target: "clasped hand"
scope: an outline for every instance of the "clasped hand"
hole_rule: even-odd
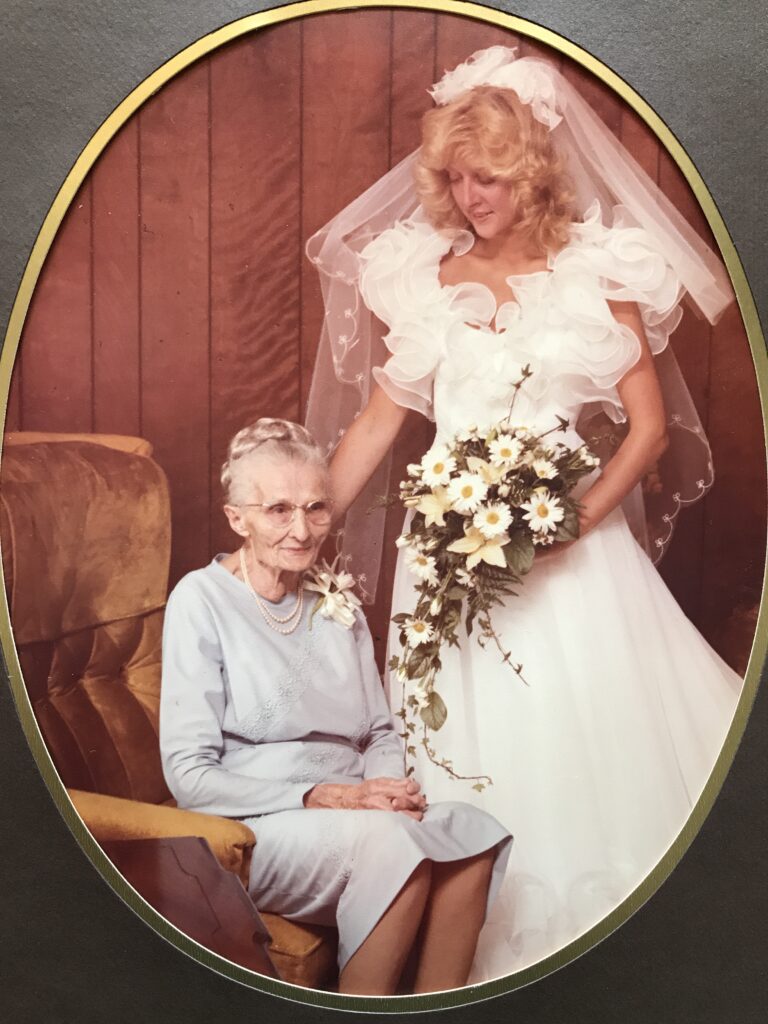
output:
[[[420,791],[420,784],[412,778],[395,778],[381,777],[366,780],[358,784],[318,784],[304,796],[304,805],[308,808],[349,809],[369,809],[400,812],[420,821],[426,807],[426,799]]]

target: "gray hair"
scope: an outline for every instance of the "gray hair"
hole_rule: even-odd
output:
[[[230,441],[226,459],[221,468],[221,481],[226,503],[236,503],[232,500],[244,468],[254,455],[283,460],[290,459],[308,462],[327,469],[327,459],[323,449],[303,426],[287,420],[272,418],[262,418],[238,431]]]

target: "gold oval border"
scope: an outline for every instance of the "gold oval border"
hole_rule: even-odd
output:
[[[592,54],[551,30],[525,19],[460,0],[306,0],[238,19],[192,43],[154,71],[122,101],[95,132],[72,167],[51,206],[33,246],[13,306],[0,358],[0,410],[5,421],[12,371],[25,319],[37,280],[68,207],[100,154],[125,122],[161,87],[196,61],[241,36],[275,24],[324,12],[370,8],[420,9],[465,16],[522,34],[574,59],[614,91],[645,121],[669,152],[692,189],[714,235],[730,275],[746,330],[754,363],[763,412],[763,437],[768,451],[766,392],[768,388],[768,358],[755,304],[740,259],[716,205],[696,167],[670,129],[633,88]],[[312,1005],[348,1011],[390,1013],[434,1010],[477,1002],[509,992],[540,979],[578,957],[619,927],[653,894],[678,863],[702,825],[727,774],[746,726],[768,650],[766,579],[764,572],[760,609],[743,691],[726,741],[701,796],[675,842],[644,881],[606,917],[579,938],[529,968],[483,984],[426,996],[356,997],[305,989],[264,977],[228,961],[195,942],[160,915],[126,881],[99,847],[72,805],[40,733],[23,680],[11,627],[5,587],[0,595],[0,635],[16,707],[32,753],[56,805],[83,850],[117,895],[159,934],[189,956],[230,979],[273,995]]]

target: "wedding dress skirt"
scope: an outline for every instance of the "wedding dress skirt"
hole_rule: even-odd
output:
[[[417,743],[416,773],[429,800],[466,799],[497,817],[516,836],[503,886],[481,935],[470,984],[518,971],[563,947],[608,914],[644,879],[676,838],[700,795],[726,736],[742,681],[708,645],[686,617],[627,527],[622,511],[618,510],[572,547],[533,567],[516,597],[493,610],[492,622],[514,661],[522,663],[526,686],[505,663],[493,643],[482,649],[474,635],[444,653],[438,688],[448,707],[448,720],[430,741],[439,757],[449,757],[460,775],[488,774],[494,782],[480,794],[431,763]],[[413,577],[403,564],[399,566],[392,608],[413,608]],[[390,699],[393,709],[400,708],[401,688],[392,681]]]
[[[470,982],[477,982],[520,970],[572,941],[617,906],[646,876],[680,833],[713,768],[737,704],[741,680],[708,645],[679,607],[617,508],[594,529],[569,547],[537,561],[516,595],[491,612],[501,644],[522,667],[527,686],[502,659],[497,647],[460,634],[460,647],[444,649],[436,687],[448,707],[447,722],[429,738],[439,758],[449,758],[460,775],[489,775],[494,782],[481,793],[432,764],[418,742],[416,773],[430,801],[466,799],[495,816],[516,837],[501,894],[482,933]],[[684,290],[646,232],[623,223],[620,210],[607,228],[596,203],[582,223],[572,224],[569,244],[549,256],[547,271],[507,277],[509,300],[498,306],[492,291],[477,281],[448,287],[439,281],[440,262],[455,242],[416,217],[383,232],[362,251],[361,291],[367,305],[390,329],[384,340],[392,356],[374,375],[392,399],[435,419],[437,442],[446,443],[469,426],[490,427],[507,417],[514,396],[513,423],[543,434],[567,419],[569,428],[548,438],[575,448],[584,441],[575,428],[586,405],[598,405],[616,421],[626,417],[618,385],[640,356],[641,342],[634,330],[614,319],[612,300],[637,306],[650,352],[662,353],[679,321]],[[415,604],[414,580],[400,552],[391,613],[411,612]],[[390,678],[390,705],[400,709],[402,684]],[[676,429],[681,421],[675,407],[666,411]],[[392,629],[389,648],[399,651],[397,629]],[[517,390],[524,366],[532,374]],[[694,425],[683,432],[698,444]]]

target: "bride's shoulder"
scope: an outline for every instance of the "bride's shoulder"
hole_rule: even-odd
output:
[[[474,265],[475,261],[472,252],[467,248],[454,241],[440,259],[438,272],[440,283],[444,286],[457,286],[462,284],[476,276]]]
[[[360,256],[364,270],[373,267],[378,270],[386,269],[393,272],[405,266],[412,271],[415,267],[437,267],[445,254],[454,244],[454,238],[451,234],[438,231],[423,217],[416,214],[409,218],[398,221],[372,238],[361,252]]]

